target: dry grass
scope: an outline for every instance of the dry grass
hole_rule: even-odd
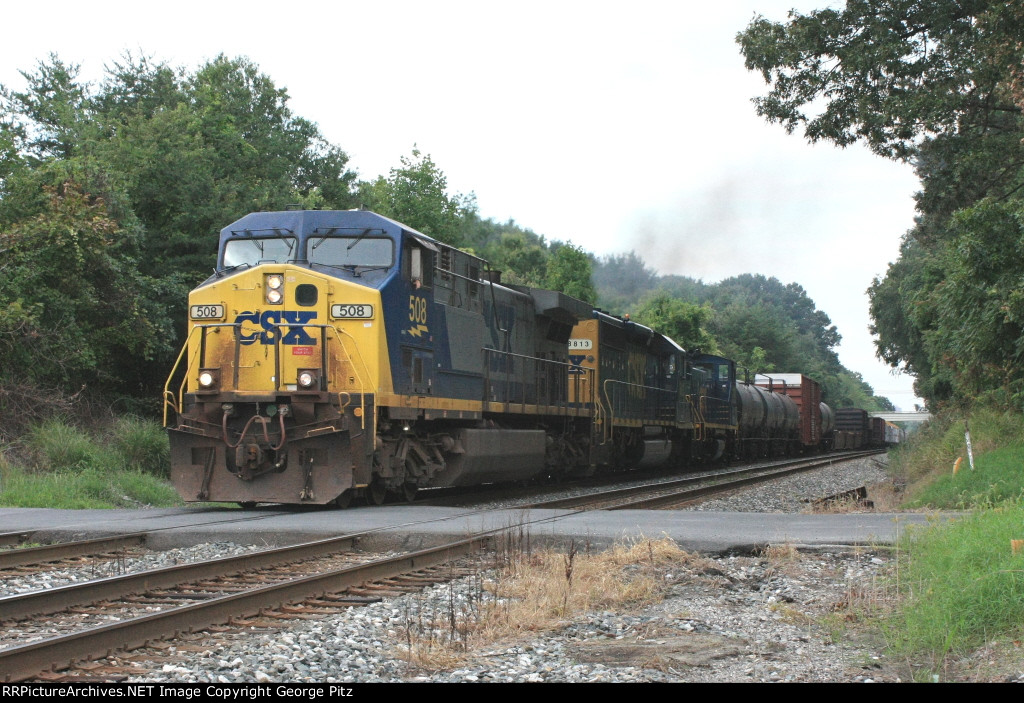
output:
[[[800,560],[800,553],[794,545],[788,543],[776,545],[768,545],[761,553],[764,558],[770,563],[774,565],[789,564]]]
[[[668,587],[664,572],[686,565],[697,566],[704,559],[685,553],[670,539],[642,540],[598,553],[581,553],[575,543],[560,551],[531,551],[528,538],[518,541],[518,548],[499,552],[499,565],[472,578],[469,589],[463,589],[457,598],[454,586],[449,586],[448,604],[441,608],[413,599],[407,615],[402,656],[423,668],[452,667],[482,647],[506,641],[513,641],[523,634],[555,629],[583,612],[649,604],[660,600]]]

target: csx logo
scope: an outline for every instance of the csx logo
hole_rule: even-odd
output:
[[[239,334],[239,340],[242,345],[252,345],[258,340],[260,344],[274,344],[278,326],[283,327],[281,341],[285,345],[301,345],[305,346],[316,345],[316,339],[308,334],[302,325],[310,323],[317,317],[316,311],[291,311],[269,310],[262,313],[245,311],[236,316],[234,323],[242,325],[249,323],[261,326],[264,331],[247,334]]]

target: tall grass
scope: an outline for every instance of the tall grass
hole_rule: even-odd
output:
[[[430,610],[423,610],[417,600],[407,601],[405,643],[401,655],[422,666],[452,666],[482,647],[499,641],[512,640],[526,633],[554,629],[581,612],[645,604],[659,600],[671,584],[667,583],[660,569],[666,566],[699,563],[701,558],[685,553],[670,539],[644,540],[592,554],[572,543],[564,552],[530,549],[528,538],[499,548],[497,568],[478,577],[474,597],[457,601],[452,596],[448,608],[436,609],[436,601],[431,600]]]
[[[1013,446],[1024,446],[1024,419],[1020,414],[983,408],[978,408],[967,418],[951,414],[939,417],[918,431],[910,434],[906,443],[891,453],[891,468],[906,483],[908,500],[915,501],[914,505],[923,505],[919,495],[933,482],[951,473],[956,459],[961,458],[965,469],[968,462],[965,437],[965,427],[969,425],[975,458],[999,448]],[[950,504],[932,506],[935,507],[963,507]]]
[[[977,512],[945,526],[932,528],[912,538],[900,575],[900,589],[904,596],[902,606],[891,616],[885,628],[891,647],[896,654],[917,660],[931,672],[940,672],[949,658],[964,654],[993,638],[1019,639],[1024,632],[1024,553],[1013,554],[1010,539],[1024,539],[1024,505],[1007,504],[994,509]]]
[[[101,470],[90,467],[78,471],[32,472],[7,465],[0,468],[0,505],[7,507],[77,509],[133,508],[145,506],[162,506],[179,505],[180,501],[172,487],[162,479],[136,471],[124,470]]]
[[[136,507],[143,505],[174,505],[180,503],[166,480],[169,467],[169,447],[166,435],[158,423],[134,417],[118,418],[105,431],[91,433],[66,421],[51,419],[32,426],[18,444],[0,455],[0,505],[15,507],[91,508]]]

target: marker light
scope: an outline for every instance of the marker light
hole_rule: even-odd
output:
[[[317,384],[319,376],[318,370],[312,369],[301,369],[298,371],[297,380],[298,386],[304,389],[308,389],[312,388]]]

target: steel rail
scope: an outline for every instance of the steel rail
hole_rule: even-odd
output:
[[[69,608],[153,590],[172,587],[212,577],[221,577],[280,564],[330,555],[352,547],[358,538],[357,534],[344,536],[205,561],[167,567],[110,577],[48,589],[0,597],[0,619],[5,621],[60,612]]]
[[[156,532],[191,527],[253,521],[272,518],[287,512],[273,512],[263,515],[242,517],[181,525],[171,525],[134,533],[43,545],[38,547],[0,551],[0,569],[50,562],[69,557],[95,554],[118,549],[126,545],[115,545],[116,540],[140,541],[144,543],[146,535]],[[8,536],[24,535],[31,539],[32,532],[13,532],[0,535],[0,540]],[[103,546],[109,542],[112,546]]]
[[[576,508],[598,503],[604,503],[624,499],[641,494],[649,495],[653,491],[678,489],[696,484],[703,484],[723,478],[748,476],[752,474],[760,474],[766,480],[781,475],[777,469],[783,467],[797,465],[788,471],[793,473],[818,467],[824,464],[853,459],[877,453],[884,450],[874,450],[866,452],[859,452],[837,456],[793,460],[770,466],[745,467],[707,475],[695,476],[657,483],[598,492],[585,495],[534,503],[522,507],[543,509]],[[642,499],[607,509],[644,508],[646,500]],[[717,487],[727,485],[735,486],[740,484],[733,482],[729,484],[717,484],[714,493],[729,489]],[[682,494],[685,490],[676,492]]]
[[[773,481],[779,478],[815,469],[833,463],[833,458],[808,461],[788,468],[775,469],[768,472],[715,484],[647,498],[643,498],[610,507],[609,510],[639,509],[656,509],[683,504],[711,495],[722,493],[758,483]],[[842,460],[849,460],[877,453],[885,450],[873,450],[846,457]]]
[[[30,538],[32,533],[29,531],[16,531],[14,532],[0,533],[0,546],[5,546],[16,545],[26,541]]]
[[[29,548],[8,550],[0,552],[0,569],[4,569],[33,564],[37,564],[54,561],[71,557],[110,552],[145,543],[146,533],[139,532],[123,535],[60,543]]]
[[[436,566],[478,550],[492,538],[485,534],[413,553],[335,570],[254,589],[123,621],[0,651],[0,677],[5,681],[22,681],[49,670],[64,668],[80,660],[108,656],[116,650],[128,650],[144,646],[149,642],[170,635],[198,630],[228,622],[236,618],[258,615],[262,611],[279,607],[288,603],[339,592],[362,583],[390,578]]]

